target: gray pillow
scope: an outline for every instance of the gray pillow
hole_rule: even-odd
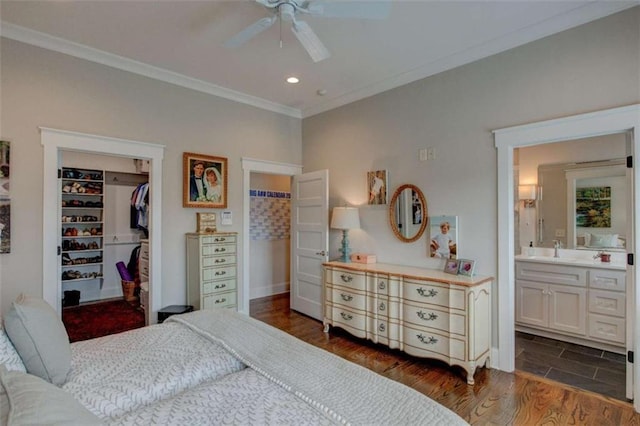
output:
[[[71,365],[71,351],[68,335],[56,312],[44,300],[20,295],[12,305],[4,320],[6,332],[22,360],[28,373],[35,375],[56,385],[64,384]]]
[[[22,425],[95,425],[102,424],[99,418],[85,408],[67,392],[33,375],[14,371],[8,371],[0,365],[0,406],[2,410],[0,420],[4,420],[7,426]]]

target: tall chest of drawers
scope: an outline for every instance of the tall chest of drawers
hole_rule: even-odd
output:
[[[326,262],[324,266],[324,323],[326,333],[331,326],[342,328],[355,336],[401,350],[414,356],[439,359],[451,365],[461,366],[467,372],[467,382],[473,385],[476,368],[487,364],[490,352],[490,302],[491,277],[472,277],[454,276],[435,270],[386,264],[348,264],[340,262]]]
[[[210,309],[216,307],[237,309],[237,233],[209,233],[205,234],[189,233],[186,236],[187,262],[186,274],[187,284],[187,304],[194,306],[194,309]]]
[[[141,245],[139,256],[139,265],[140,289],[140,306],[144,312],[145,316],[145,324],[148,325],[150,320],[149,297],[149,242],[147,238],[140,241]]]

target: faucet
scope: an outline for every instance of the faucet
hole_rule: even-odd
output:
[[[561,241],[557,240],[553,240],[554,248],[554,258],[559,258],[559,248],[562,248],[562,244]]]

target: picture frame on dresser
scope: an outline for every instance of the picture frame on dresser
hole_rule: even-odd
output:
[[[227,180],[228,174],[227,167],[228,161],[226,157],[213,156],[188,152],[183,152],[183,207],[210,208],[227,208]]]
[[[473,276],[475,268],[475,262],[474,260],[464,259],[459,259],[458,264],[458,275],[469,276],[469,277]]]
[[[446,259],[444,267],[443,272],[454,275],[458,275],[459,261],[455,259]]]

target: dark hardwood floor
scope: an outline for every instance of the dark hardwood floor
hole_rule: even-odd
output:
[[[640,425],[640,415],[634,412],[632,404],[566,385],[525,372],[507,373],[496,370],[481,368],[476,373],[474,386],[467,385],[462,369],[448,366],[441,362],[417,358],[352,336],[340,329],[332,328],[329,334],[323,333],[321,322],[290,310],[288,294],[251,300],[250,312],[251,316],[280,329],[302,340],[366,367],[386,377],[408,385],[454,411],[472,425]]]

